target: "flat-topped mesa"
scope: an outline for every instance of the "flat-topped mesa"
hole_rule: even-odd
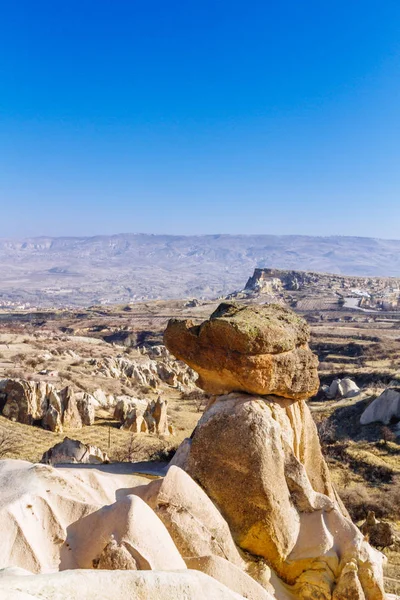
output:
[[[276,304],[257,306],[246,306],[231,302],[225,302],[220,305],[207,321],[196,327],[191,320],[170,320],[164,335],[164,343],[172,354],[192,367],[199,375],[197,385],[209,393],[217,395],[240,391],[259,395],[275,395],[295,400],[307,399],[318,391],[319,383],[317,371],[318,361],[308,346],[310,332],[306,321],[287,308]]]

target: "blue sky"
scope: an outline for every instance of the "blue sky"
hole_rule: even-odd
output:
[[[1,238],[37,235],[87,235],[124,232],[174,233],[259,233],[327,235],[337,234],[400,238],[400,3],[396,0],[233,1],[89,0],[18,0],[0,3],[0,202],[2,225]]]

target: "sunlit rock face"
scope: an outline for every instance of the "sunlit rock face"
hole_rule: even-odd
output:
[[[165,342],[169,350],[199,373],[199,386],[211,393],[229,392],[212,399],[190,439],[185,441],[175,460],[202,488],[219,509],[227,522],[234,540],[242,550],[265,561],[274,570],[280,590],[278,597],[302,600],[383,600],[382,555],[373,549],[350,519],[333,488],[327,466],[322,455],[317,431],[305,399],[315,393],[318,386],[317,361],[308,346],[309,332],[307,324],[290,310],[274,305],[243,307],[233,304],[223,304],[198,328],[188,322],[170,321],[165,334]]]
[[[305,399],[316,393],[318,389],[317,359],[308,346],[310,332],[307,323],[289,309],[275,304],[248,307],[233,303],[222,303],[208,320],[195,327],[191,321],[170,320],[164,335],[165,346],[178,358],[186,362],[199,374],[197,385],[212,394],[224,394],[233,391],[243,391],[256,394],[273,394],[296,400]]]

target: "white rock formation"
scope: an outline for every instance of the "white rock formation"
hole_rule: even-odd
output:
[[[115,502],[117,490],[120,497],[131,488],[148,483],[148,479],[140,476],[103,473],[95,469],[71,468],[56,468],[42,464],[34,465],[26,461],[12,460],[2,460],[0,464],[0,529],[1,533],[0,554],[0,569],[8,567],[19,567],[35,573],[54,571],[59,570],[61,549],[67,537],[67,528],[87,515]]]
[[[347,377],[342,379],[334,379],[326,390],[325,392],[327,399],[350,398],[354,397],[360,394],[360,389],[352,379]]]
[[[174,432],[168,423],[167,408],[167,401],[159,397],[155,402],[154,400],[148,401],[144,399],[137,399],[126,396],[120,396],[118,399],[114,412],[114,418],[122,423],[121,428],[136,433],[152,433],[167,436]]]
[[[388,388],[377,398],[370,403],[360,417],[360,424],[365,425],[375,422],[380,422],[386,425],[390,424],[392,422],[400,421],[400,389]]]
[[[126,554],[130,555],[135,563],[138,570],[164,570],[168,571],[186,569],[186,565],[166,528],[162,522],[146,503],[137,496],[129,495],[109,506],[106,506],[71,525],[68,529],[67,539],[61,551],[61,570],[81,568],[90,569],[98,567],[100,558],[105,559],[110,550],[110,542],[114,547],[114,554],[117,548],[124,549]]]
[[[182,571],[105,571],[74,570],[44,575],[29,576],[13,573],[9,575],[5,573],[1,579],[1,600],[159,600],[245,600],[244,597],[234,592],[213,578],[199,571],[190,570]]]

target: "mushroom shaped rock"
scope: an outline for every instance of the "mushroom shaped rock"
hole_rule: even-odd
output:
[[[318,361],[308,346],[310,332],[306,321],[287,308],[276,304],[257,306],[245,306],[234,303],[227,302],[221,304],[208,320],[196,327],[191,320],[182,321],[171,319],[164,334],[164,344],[179,359],[184,361],[199,374],[197,385],[212,394],[224,394],[233,391],[243,391],[260,395],[273,394],[296,400],[305,399],[317,393],[319,384],[317,371]]]
[[[141,570],[172,570],[185,569],[186,566],[165,526],[147,504],[137,496],[129,495],[111,505],[107,506],[72,524],[68,529],[67,539],[61,552],[61,569],[87,569],[96,568],[102,564],[110,565],[120,560],[125,564],[129,564],[128,555],[132,557],[132,567]]]
[[[207,555],[213,555],[222,557],[239,567],[243,567],[244,563],[233,540],[228,525],[216,507],[207,495],[195,481],[185,472],[177,466],[171,466],[164,478],[155,480],[146,485],[133,488],[132,493],[138,495],[151,507],[167,528],[181,555],[185,557],[199,557]]]

